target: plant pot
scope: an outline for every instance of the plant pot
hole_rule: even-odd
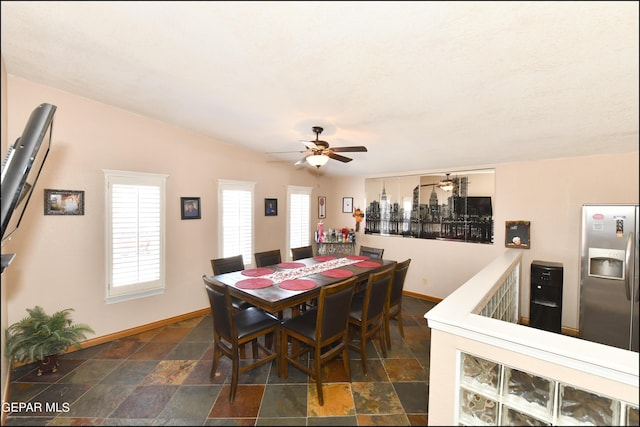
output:
[[[59,355],[56,354],[47,356],[42,360],[38,360],[38,369],[37,376],[41,376],[44,373],[53,373],[57,372],[59,364],[58,356]]]

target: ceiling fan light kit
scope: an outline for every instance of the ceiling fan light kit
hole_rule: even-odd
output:
[[[440,188],[443,190],[448,192],[453,190],[453,183],[450,181],[445,181],[447,182],[443,182]]]
[[[453,190],[454,185],[453,181],[449,178],[450,174],[448,172],[446,175],[446,179],[441,181],[438,183],[438,187],[444,191],[448,192]]]
[[[318,168],[324,165],[328,162],[329,158],[328,156],[324,155],[311,155],[307,157],[306,156],[306,160],[309,164]]]

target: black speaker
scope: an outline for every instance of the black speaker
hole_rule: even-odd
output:
[[[562,309],[563,275],[563,265],[559,263],[534,260],[531,264],[530,321],[529,326],[540,329],[542,329],[552,332],[561,333]]]

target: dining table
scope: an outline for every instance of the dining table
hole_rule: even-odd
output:
[[[230,294],[266,311],[274,314],[281,313],[287,309],[291,309],[294,316],[299,312],[299,308],[306,302],[318,297],[322,286],[329,285],[354,276],[357,284],[367,280],[370,273],[379,271],[390,265],[396,264],[395,260],[371,258],[367,256],[354,255],[342,256],[322,255],[273,265],[210,276],[212,280],[228,286]]]

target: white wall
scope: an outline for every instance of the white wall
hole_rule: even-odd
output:
[[[7,136],[12,141],[20,135],[32,110],[43,101],[58,106],[54,119],[52,148],[22,224],[2,252],[16,252],[16,258],[3,275],[4,303],[9,324],[27,315],[25,309],[39,304],[48,312],[69,307],[75,308],[74,320],[89,324],[101,336],[209,307],[201,276],[211,273],[210,259],[218,256],[217,221],[217,178],[256,182],[255,201],[256,251],[279,248],[285,251],[286,185],[313,186],[316,182],[315,172],[304,169],[298,171],[291,165],[269,162],[260,154],[239,148],[87,99],[8,75],[7,110]],[[103,168],[167,174],[167,248],[166,291],[163,295],[115,304],[104,304],[105,254],[104,179]],[[43,193],[45,189],[85,190],[85,214],[81,216],[43,216]],[[201,197],[201,220],[183,221],[180,217],[180,196]],[[278,217],[264,217],[264,198],[276,198],[280,201]]]
[[[58,106],[54,124],[53,147],[26,218],[14,239],[3,251],[17,253],[16,259],[3,276],[3,313],[11,324],[25,315],[25,308],[40,304],[48,311],[69,307],[75,308],[74,320],[90,324],[100,336],[208,307],[200,276],[211,271],[209,260],[217,255],[217,213],[216,182],[218,178],[256,181],[256,250],[285,249],[286,184],[314,187],[312,225],[317,221],[316,195],[327,196],[326,227],[355,227],[355,221],[351,214],[341,212],[342,197],[354,197],[354,207],[364,208],[364,178],[325,178],[308,169],[297,170],[286,164],[269,162],[261,155],[93,101],[8,75],[7,83],[6,134],[10,141],[21,133],[29,113],[40,103],[48,102]],[[565,268],[563,326],[577,328],[579,213],[581,203],[638,203],[638,152],[618,155],[585,157],[500,165],[480,165],[476,167],[495,167],[495,243],[491,245],[363,235],[361,226],[357,244],[385,247],[385,257],[400,260],[413,258],[406,284],[407,291],[443,299],[504,250],[504,221],[509,220],[531,220],[531,249],[525,252],[524,265],[529,266],[534,259],[562,262]],[[104,197],[102,172],[103,168],[168,173],[167,290],[164,295],[110,305],[104,304]],[[85,190],[85,216],[43,216],[43,188]],[[180,221],[179,199],[182,195],[202,197],[202,220]],[[264,217],[263,198],[280,199],[278,217]],[[525,270],[522,296],[523,316],[528,316],[529,272]]]
[[[363,235],[363,226],[357,237],[358,244],[385,248],[385,258],[400,260],[412,258],[405,285],[407,291],[443,299],[505,250],[505,221],[518,220],[531,220],[531,248],[524,250],[523,288],[520,295],[521,316],[529,317],[530,266],[533,259],[563,263],[564,270],[562,326],[577,329],[579,316],[579,282],[581,205],[587,203],[638,203],[639,186],[639,171],[638,152],[621,154],[582,157],[484,166],[495,167],[494,225],[494,245],[403,238],[392,236]],[[341,196],[354,196],[354,206],[364,206],[364,178],[335,179],[332,188]],[[344,224],[355,224],[350,214],[336,214]],[[328,226],[341,226],[335,223]]]

